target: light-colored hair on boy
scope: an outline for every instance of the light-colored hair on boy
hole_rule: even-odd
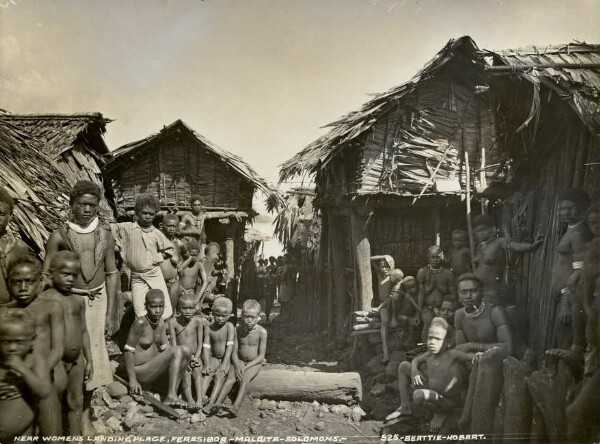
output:
[[[224,308],[231,312],[233,307],[232,302],[229,298],[225,297],[217,297],[213,303],[212,308],[213,310],[217,308]]]
[[[253,299],[250,299],[245,301],[242,307],[242,309],[256,309],[260,314],[261,308],[260,303],[257,301]]]

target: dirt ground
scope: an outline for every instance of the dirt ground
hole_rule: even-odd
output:
[[[191,414],[183,410],[177,411],[184,416],[178,420],[170,419],[124,393],[111,396],[103,391],[98,391],[94,400],[94,423],[100,434],[114,436],[220,437],[224,438],[243,437],[248,440],[254,437],[278,437],[289,442],[309,442],[308,437],[345,437],[336,442],[381,442],[381,433],[403,433],[418,432],[422,426],[414,420],[384,430],[382,420],[397,406],[398,400],[394,383],[388,383],[382,392],[381,387],[385,382],[385,367],[376,365],[379,357],[375,356],[370,364],[369,371],[361,374],[363,385],[363,400],[358,406],[344,406],[322,405],[317,402],[275,401],[248,399],[243,405],[237,418],[208,417],[201,413]],[[275,315],[271,323],[265,325],[269,333],[266,368],[282,368],[293,371],[350,372],[350,360],[351,344],[345,344],[342,348],[329,342],[326,334],[303,331],[292,325],[283,318]],[[118,359],[116,347],[111,347],[112,359]],[[373,352],[379,352],[378,345],[374,343]]]

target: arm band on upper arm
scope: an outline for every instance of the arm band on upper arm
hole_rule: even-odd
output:
[[[131,345],[126,344],[124,347],[124,350],[130,352],[135,352],[135,347],[129,346]]]
[[[117,269],[114,270],[109,272],[105,272],[105,275],[111,275],[119,272],[119,270]]]
[[[572,263],[572,269],[574,270],[583,269],[584,267],[584,261],[576,261]]]
[[[226,344],[226,346],[232,345],[235,343],[232,341],[227,341]]]
[[[162,344],[158,347],[159,351],[163,351],[167,348],[168,348],[169,345],[165,343],[166,344]]]
[[[207,349],[211,349],[211,345],[209,344],[204,343],[203,342],[202,347]]]

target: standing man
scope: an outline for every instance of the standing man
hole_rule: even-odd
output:
[[[61,250],[68,250],[77,254],[80,260],[81,268],[74,286],[71,291],[82,298],[86,305],[85,320],[90,339],[92,361],[94,370],[92,379],[87,382],[84,397],[84,407],[82,423],[82,433],[87,436],[95,434],[90,415],[90,406],[93,390],[113,381],[104,334],[112,335],[117,330],[117,306],[116,295],[119,277],[115,261],[115,241],[108,226],[101,225],[97,216],[98,206],[102,197],[102,192],[99,186],[90,181],[77,181],[70,192],[71,220],[51,234],[46,247],[46,255],[44,263],[44,274],[48,275],[53,254]]]

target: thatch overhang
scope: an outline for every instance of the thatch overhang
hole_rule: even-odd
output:
[[[46,242],[53,230],[66,220],[68,213],[68,195],[69,185],[64,175],[54,161],[44,154],[39,141],[23,131],[9,119],[0,119],[0,185],[6,189],[12,195],[16,202],[10,228],[13,232],[17,234],[37,253],[43,256]]]
[[[280,207],[284,202],[278,191],[274,189],[247,163],[240,157],[221,148],[194,130],[182,120],[178,120],[167,126],[157,133],[142,139],[122,146],[113,151],[109,160],[103,167],[104,174],[109,177],[117,170],[128,166],[137,158],[141,157],[146,151],[150,150],[176,132],[184,132],[193,137],[198,143],[198,147],[204,149],[222,162],[226,167],[231,169],[255,191],[259,190],[267,196],[267,206],[269,210]]]
[[[109,154],[109,150],[103,138],[106,131],[106,126],[111,120],[103,117],[101,113],[81,113],[77,114],[0,114],[0,120],[9,123],[17,128],[36,142],[37,150],[55,162],[65,177],[70,186],[81,180],[89,180],[99,185],[104,191],[101,168]],[[108,222],[113,221],[113,210],[105,199],[100,205],[99,213],[101,218]],[[111,198],[109,192],[107,198]]]

